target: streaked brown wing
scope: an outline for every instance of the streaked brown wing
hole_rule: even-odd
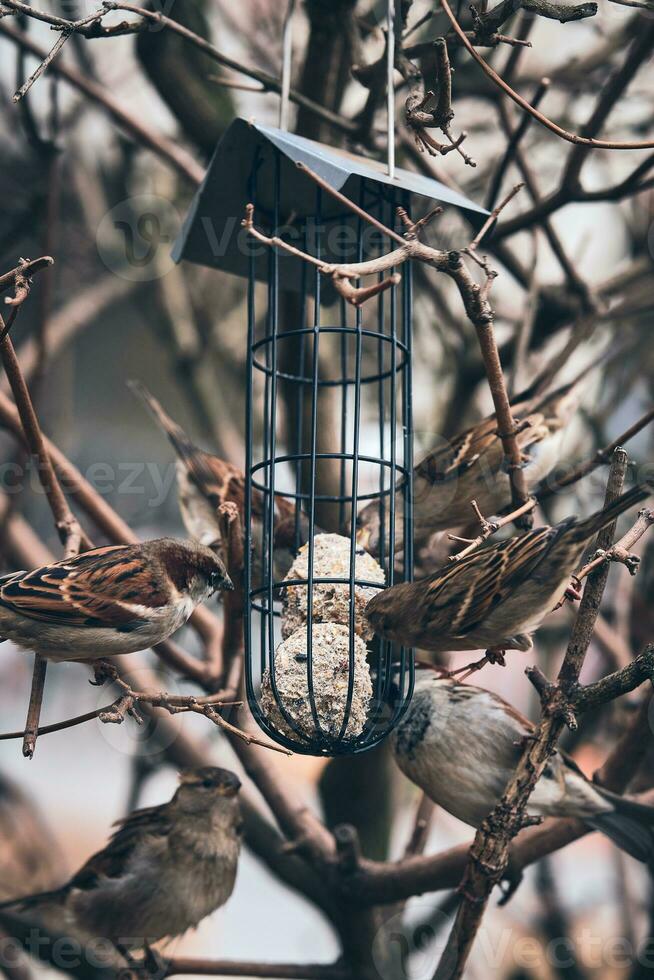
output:
[[[0,603],[31,619],[69,626],[90,626],[124,628],[140,620],[134,606],[162,607],[167,602],[167,594],[150,561],[146,559],[139,545],[102,547],[16,576],[0,587]]]
[[[423,478],[433,483],[445,481],[459,476],[478,460],[480,455],[491,448],[493,441],[497,442],[495,418],[491,417],[455,437],[449,444],[432,450],[415,468],[415,475]]]
[[[146,837],[166,837],[171,829],[172,823],[167,804],[135,811],[119,823],[119,827],[105,848],[93,855],[79,870],[70,881],[68,887],[83,889],[92,888],[101,877],[117,878],[122,874],[129,859],[138,844]]]
[[[495,416],[493,415],[467,430],[452,441],[449,445],[435,449],[424,458],[415,468],[415,475],[423,478],[432,483],[441,482],[458,478],[483,457],[485,476],[499,472],[504,461],[504,451],[498,434]],[[544,416],[540,413],[533,413],[522,421],[520,415],[521,405],[515,405],[514,409],[515,415],[523,424],[517,436],[518,446],[524,450],[544,438],[548,430]]]
[[[443,571],[438,572],[425,581],[428,590],[423,603],[428,621],[422,624],[424,629],[439,629],[446,617],[448,633],[455,636],[464,636],[476,628],[497,605],[506,599],[516,586],[530,574],[546,554],[557,534],[557,529],[546,526],[531,531],[521,536],[507,539],[493,546],[480,549]]]

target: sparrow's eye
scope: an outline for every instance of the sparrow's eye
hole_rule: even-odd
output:
[[[207,778],[202,781],[202,785],[203,787],[208,789],[213,787],[213,782],[211,779]]]

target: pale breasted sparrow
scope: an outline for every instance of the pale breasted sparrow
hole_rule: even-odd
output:
[[[428,577],[412,583],[402,583],[377,593],[367,605],[365,613],[373,629],[378,635],[405,645],[436,652],[485,649],[491,654],[501,655],[507,649],[529,650],[533,646],[531,637],[546,616],[563,597],[587,545],[597,532],[624,511],[649,496],[653,490],[647,483],[630,489],[608,507],[581,521],[571,517],[553,526],[544,526],[478,549],[460,560],[447,565]]]
[[[519,761],[525,739],[534,733],[533,724],[499,696],[482,688],[432,676],[418,680],[411,705],[391,737],[393,752],[399,768],[437,804],[465,823],[477,828],[500,800]],[[650,861],[654,856],[654,808],[614,794],[590,782],[572,760],[558,750],[551,758],[528,800],[527,811],[529,815],[577,817],[604,833],[629,854],[642,861]]]
[[[180,785],[171,801],[161,805],[135,811],[122,821],[107,846],[91,857],[71,879],[59,889],[2,903],[1,908],[12,907],[32,914],[50,928],[69,929],[77,936],[106,938],[119,948],[142,948],[161,939],[179,936],[226,902],[233,890],[238,862],[242,824],[237,796],[241,783],[231,771],[211,767],[203,767],[181,773]]]
[[[52,661],[86,661],[143,650],[166,639],[186,622],[195,608],[217,590],[232,589],[233,585],[220,558],[210,549],[190,541],[163,538],[137,544],[105,546],[29,571],[14,572],[0,578],[0,637]]]

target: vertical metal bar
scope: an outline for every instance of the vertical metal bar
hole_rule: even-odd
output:
[[[279,307],[279,256],[276,248],[271,248],[270,253],[268,307],[270,331],[269,338],[271,342],[265,345],[270,352],[269,364],[270,370],[270,405],[268,438],[267,497],[268,503],[263,517],[267,525],[267,549],[264,554],[267,591],[267,642],[269,657],[270,687],[276,704],[287,723],[292,725],[292,719],[289,715],[278,692],[275,661],[274,564],[275,525],[276,510],[275,503],[276,452],[277,392],[278,375],[277,366],[278,357],[277,342]],[[280,200],[280,154],[275,150],[274,163],[274,188],[273,233],[276,234],[280,224],[279,204]]]
[[[413,527],[413,428],[412,405],[412,268],[410,261],[404,264],[402,285],[403,305],[403,338],[406,351],[404,368],[402,373],[403,464],[406,473],[403,506],[403,554],[404,558],[403,575],[405,581],[412,581],[414,568]],[[399,683],[400,697],[398,709],[392,722],[397,723],[407,706],[413,694],[415,680],[414,671],[414,651],[402,648]],[[406,191],[403,196],[403,206],[407,212],[411,214],[411,196]],[[405,691],[405,673],[408,669],[410,687]]]
[[[303,476],[304,408],[306,393],[304,377],[306,354],[306,336],[304,329],[307,319],[307,298],[309,265],[299,259],[301,267],[300,274],[301,278],[299,338],[297,355],[296,378],[297,391],[296,398],[297,437],[295,444],[295,481],[294,546],[296,553],[302,543],[302,504]],[[303,248],[306,253],[308,248],[307,233],[307,226],[305,221]]]
[[[349,395],[347,382],[348,372],[348,335],[345,328],[339,337],[340,349],[341,406],[341,418],[340,449],[341,457],[339,465],[339,530],[343,531],[346,524],[346,510],[345,491],[347,460],[346,460],[348,436],[348,399]],[[341,327],[347,328],[348,318],[347,304],[342,296],[339,303]],[[350,520],[354,522],[356,515],[350,513]]]
[[[313,685],[312,633],[313,623],[314,548],[315,526],[315,515],[317,428],[318,400],[320,386],[319,363],[321,282],[319,270],[316,266],[314,274],[314,306],[313,329],[312,399],[310,461],[308,570],[307,595],[307,676],[308,698],[317,739],[324,739],[324,733],[318,716]],[[322,190],[316,186],[315,210],[316,230],[315,255],[319,260],[321,256],[322,214]]]
[[[350,544],[349,595],[349,660],[348,683],[343,720],[337,739],[342,740],[346,733],[351,712],[354,689],[356,663],[354,650],[355,638],[356,540],[356,517],[358,505],[359,453],[361,404],[362,316],[361,306],[355,307],[355,360],[354,383],[353,435],[352,452]],[[363,226],[360,216],[357,220],[357,262],[361,262],[363,255]],[[364,207],[366,181],[362,177],[360,185],[360,194],[359,207]]]
[[[246,381],[245,430],[246,451],[245,470],[246,476],[244,514],[246,540],[249,544],[252,522],[252,505],[253,425],[253,346],[255,342],[255,259],[254,250],[250,242],[250,252],[248,261],[247,310],[247,348]],[[244,620],[245,664],[246,693],[251,706],[258,702],[254,691],[252,637],[252,558],[251,547],[245,547],[245,598],[246,606]],[[249,180],[249,199],[256,205],[256,175],[258,163],[256,157]],[[264,620],[261,612],[260,621]]]
[[[386,345],[383,338],[385,334],[385,295],[383,291],[378,295],[377,326],[379,336],[378,345],[378,373],[380,377],[378,383],[379,449],[379,457],[381,461],[379,468],[379,480],[378,484],[380,495],[378,502],[379,536],[378,560],[383,569],[385,564],[387,551],[386,528],[385,520],[386,512],[385,484],[388,476],[387,469],[385,465],[385,415],[386,411],[385,400],[385,389],[386,383],[384,377],[385,349]],[[383,223],[384,217],[383,201],[380,201],[379,212],[379,218]],[[385,274],[380,272],[378,276],[378,281],[382,281]],[[379,250],[383,252],[383,241]]]

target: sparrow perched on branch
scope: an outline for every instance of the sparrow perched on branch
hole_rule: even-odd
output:
[[[55,922],[58,930],[71,929],[77,934],[108,939],[119,949],[141,949],[161,939],[179,936],[226,902],[233,890],[238,862],[242,824],[237,796],[241,783],[233,772],[219,768],[204,767],[182,772],[179,787],[171,801],[161,805],[135,811],[122,821],[107,846],[91,857],[64,887],[2,903],[0,908],[15,907],[17,911],[32,913],[49,927]]]
[[[181,427],[169,417],[161,405],[140,381],[130,381],[129,386],[145,403],[153,417],[170,441],[177,455],[176,469],[179,505],[184,525],[190,537],[216,550],[225,559],[218,514],[220,505],[230,501],[237,506],[243,525],[245,521],[245,475],[238,467],[195,446]],[[289,569],[297,549],[308,539],[308,523],[304,515],[299,516],[296,529],[295,505],[279,494],[275,494],[275,508],[273,532],[274,541],[275,577],[281,580]],[[264,501],[263,494],[255,489],[252,498],[252,511],[251,516],[260,566],[263,531]]]
[[[402,644],[436,652],[486,649],[488,660],[501,660],[506,649],[529,650],[532,646],[531,636],[545,617],[563,597],[587,545],[597,532],[626,510],[650,495],[653,490],[648,483],[630,489],[606,508],[581,521],[571,517],[553,526],[545,526],[479,549],[419,581],[399,584],[377,593],[368,603],[365,612],[373,630],[379,635]]]
[[[470,501],[475,500],[483,515],[498,514],[510,506],[512,501],[509,478],[504,465],[504,452],[494,414],[444,444],[434,449],[415,466],[413,473],[413,531],[416,544],[424,544],[433,533],[467,525],[473,517]],[[527,487],[531,490],[550,473],[559,459],[567,425],[578,405],[580,377],[547,395],[531,397],[528,391],[519,396],[511,408],[518,425],[517,442],[523,455]],[[357,517],[357,539],[373,556],[379,552],[381,527],[378,504],[374,502],[366,506]],[[402,513],[402,493],[400,489],[396,506],[395,547],[400,551],[403,543]],[[388,506],[385,520],[389,521]],[[386,528],[386,541],[390,537]]]
[[[163,538],[138,544],[100,547],[30,571],[19,571],[0,577],[0,636],[53,661],[85,661],[143,650],[167,638],[187,621],[194,609],[217,590],[234,589],[223,563],[213,551],[197,543]]]
[[[478,828],[500,800],[520,759],[525,739],[533,734],[535,726],[498,695],[478,687],[433,676],[419,680],[410,707],[391,737],[394,756],[401,771],[425,792],[431,800],[465,823]],[[602,832],[633,857],[649,863],[654,857],[654,808],[614,794],[590,782],[569,757],[557,750],[552,756],[529,798],[527,813],[536,816],[564,816],[581,818],[591,827]]]

